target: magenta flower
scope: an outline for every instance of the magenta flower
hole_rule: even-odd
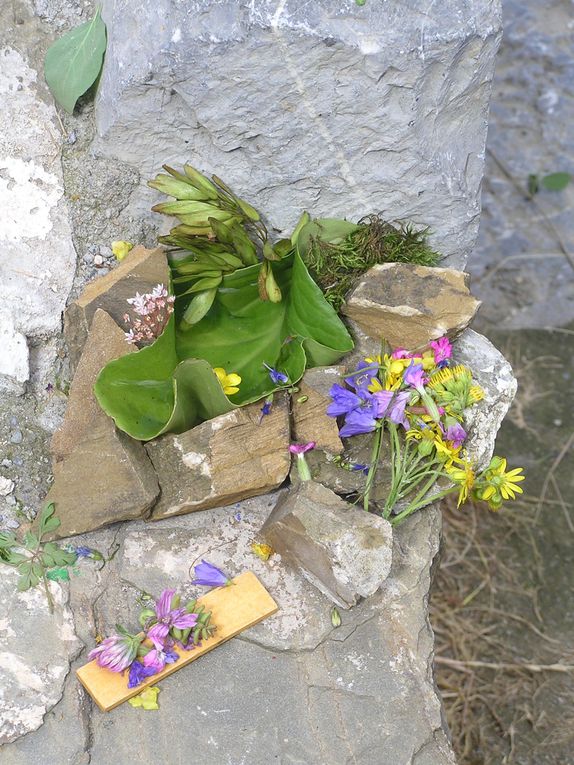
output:
[[[314,449],[316,445],[316,442],[309,442],[305,444],[299,444],[295,443],[290,445],[289,448],[290,453],[297,455],[301,455],[305,453]]]
[[[458,423],[456,423],[449,426],[446,431],[445,436],[445,440],[453,442],[454,449],[462,445],[467,436],[467,434],[463,427]]]
[[[148,630],[147,635],[152,641],[156,648],[163,648],[171,628],[185,629],[190,628],[195,626],[197,619],[197,615],[192,613],[187,613],[184,608],[179,608],[171,609],[171,605],[175,590],[164,590],[162,594],[155,604],[156,623]]]
[[[195,578],[192,582],[192,584],[212,587],[224,586],[228,586],[232,584],[231,579],[224,574],[220,569],[202,559],[202,563],[195,566]]]
[[[143,640],[143,636],[133,636],[126,632],[125,634],[116,634],[106,638],[90,652],[88,658],[91,660],[95,659],[98,665],[115,672],[121,672],[128,668],[136,657],[139,646]]]
[[[165,665],[176,662],[179,658],[178,654],[173,649],[169,648],[164,649],[157,647],[155,647],[148,652],[143,658],[143,663],[146,670],[152,670],[151,674],[155,674],[164,669]]]
[[[407,350],[403,348],[396,348],[393,352],[391,356],[392,359],[398,359],[413,358],[413,354]]]
[[[448,364],[448,360],[452,357],[452,347],[450,342],[446,336],[444,336],[435,341],[431,341],[430,345],[433,350],[435,363],[438,366],[444,366]]]

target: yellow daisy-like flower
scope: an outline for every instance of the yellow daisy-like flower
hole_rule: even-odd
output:
[[[485,475],[489,485],[487,488],[494,488],[495,491],[490,493],[490,497],[486,497],[483,492],[484,499],[489,499],[498,490],[504,500],[516,498],[516,494],[522,494],[523,490],[518,484],[524,480],[523,468],[516,468],[506,472],[507,462],[506,458],[493,457],[489,466],[485,472]]]
[[[456,458],[452,461],[460,467],[451,467],[447,472],[453,482],[459,485],[459,492],[457,508],[467,500],[469,492],[474,485],[475,479],[475,474],[471,463],[467,458],[463,459]]]
[[[226,395],[233,395],[239,391],[239,386],[242,380],[240,376],[234,373],[227,374],[224,368],[214,368],[214,371]]]

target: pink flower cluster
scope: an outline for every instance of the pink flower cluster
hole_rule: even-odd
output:
[[[163,284],[158,284],[151,292],[141,295],[137,292],[135,297],[127,300],[128,304],[132,306],[133,310],[137,317],[133,320],[127,312],[124,316],[124,322],[132,325],[129,331],[125,333],[127,342],[133,344],[151,342],[161,335],[173,311],[174,296],[170,296],[167,290]]]

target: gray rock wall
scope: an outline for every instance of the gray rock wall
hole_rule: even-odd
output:
[[[447,256],[449,265],[463,265],[475,241],[480,211],[479,192],[483,169],[488,103],[495,56],[500,37],[500,4],[498,0],[442,0],[425,4],[417,0],[369,0],[361,7],[353,0],[266,0],[262,2],[195,0],[183,3],[172,0],[103,0],[103,15],[108,25],[109,45],[96,108],[100,150],[139,167],[143,183],[132,199],[136,211],[146,211],[155,195],[142,185],[165,161],[173,164],[185,160],[222,176],[268,215],[272,226],[289,230],[306,207],[315,214],[356,217],[380,210],[389,219],[405,218],[432,227],[435,245]]]

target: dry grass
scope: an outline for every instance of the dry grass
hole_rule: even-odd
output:
[[[544,622],[538,596],[544,577],[544,561],[538,548],[535,521],[538,503],[530,502],[512,507],[500,514],[490,514],[481,507],[468,506],[458,511],[453,505],[445,507],[443,555],[433,589],[431,605],[431,620],[436,636],[436,672],[455,749],[461,765],[517,765],[573,762],[560,754],[559,750],[568,751],[572,743],[574,715],[574,651],[565,649],[562,636],[551,634]]]

